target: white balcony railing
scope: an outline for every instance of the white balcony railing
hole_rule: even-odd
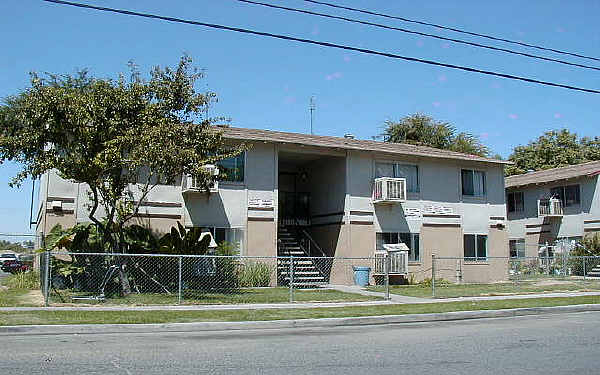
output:
[[[538,200],[538,217],[559,217],[563,216],[563,212],[562,201],[556,198],[551,198],[549,199],[542,199]]]
[[[374,180],[372,199],[373,203],[393,203],[406,201],[406,179],[404,178],[381,177]]]

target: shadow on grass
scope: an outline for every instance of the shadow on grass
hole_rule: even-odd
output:
[[[290,299],[289,289],[282,287],[273,287],[269,288],[246,288],[230,290],[215,290],[211,291],[199,290],[183,290],[181,304],[191,305],[200,304],[213,304],[217,305],[242,304],[287,303]],[[179,302],[178,293],[133,293],[126,296],[109,296],[103,301],[92,299],[77,299],[86,296],[94,297],[93,295],[67,290],[54,290],[51,296],[51,303],[56,304],[90,304],[123,305],[173,305]],[[294,302],[354,302],[380,300],[380,297],[366,296],[326,289],[315,289],[313,290],[294,290],[293,297]]]

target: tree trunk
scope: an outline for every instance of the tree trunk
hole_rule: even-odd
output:
[[[125,265],[120,259],[119,262],[119,277],[121,285],[123,297],[124,296],[131,294],[131,287],[129,282],[127,273],[125,269]]]

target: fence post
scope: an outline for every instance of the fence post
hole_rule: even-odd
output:
[[[389,277],[390,265],[391,259],[388,253],[386,253],[384,257],[384,269],[385,277],[384,275],[385,289],[385,300],[390,300],[390,296]]]
[[[294,302],[293,292],[294,274],[294,257],[290,255],[289,269],[288,273],[289,283],[289,301],[290,303]]]
[[[178,277],[178,304],[181,304],[182,298],[182,258],[180,255],[178,258],[178,272],[179,270]]]
[[[431,266],[432,274],[431,280],[432,290],[432,297],[435,298],[435,264],[436,260],[435,258],[435,254],[432,253],[432,268]]]
[[[50,251],[46,251],[45,253],[44,266],[45,273],[44,274],[44,295],[45,307],[49,307],[49,300],[50,278]]]
[[[546,240],[545,247],[546,265],[546,275],[550,276],[550,268],[549,251],[549,245],[547,241]]]

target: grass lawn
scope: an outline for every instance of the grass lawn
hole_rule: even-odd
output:
[[[435,292],[437,298],[465,297],[470,296],[488,296],[493,295],[518,294],[576,291],[600,291],[600,282],[579,280],[574,281],[566,280],[559,280],[557,281],[547,280],[541,281],[525,281],[517,283],[509,282],[505,283],[483,284],[446,284],[436,285]],[[417,297],[432,298],[432,293],[431,286],[413,285],[400,285],[398,286],[390,286],[390,293],[407,296]],[[385,291],[383,286],[368,287],[368,290],[380,292]]]
[[[242,289],[229,293],[209,293],[185,291],[181,304],[223,304],[280,303],[289,302],[289,289],[282,287],[272,288],[254,288]],[[66,290],[62,290],[57,293],[53,292],[51,298],[52,305],[77,303],[111,305],[172,305],[177,304],[177,294],[155,294],[151,293],[131,294],[125,297],[108,298],[103,302],[96,302],[88,300],[71,300],[71,296],[82,296],[86,293],[74,293]],[[294,290],[294,302],[350,302],[380,300],[382,298],[324,289],[322,290]]]
[[[539,298],[512,300],[497,300],[397,305],[368,306],[302,309],[241,310],[187,311],[43,311],[21,312],[0,312],[0,325],[70,324],[132,324],[155,323],[196,322],[221,321],[258,321],[296,319],[349,317],[435,313],[461,311],[507,309],[512,308],[557,306],[580,304],[595,304],[600,303],[600,296],[584,296],[582,297],[556,298]]]

